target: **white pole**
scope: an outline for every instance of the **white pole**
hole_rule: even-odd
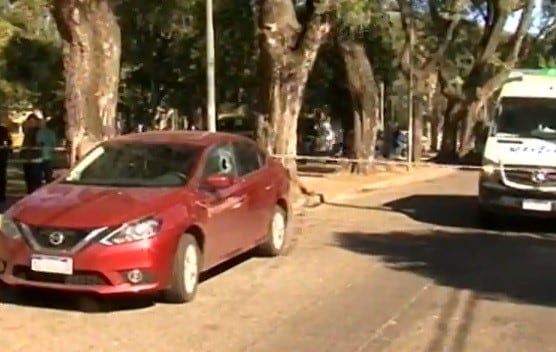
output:
[[[215,79],[215,52],[213,14],[213,0],[206,0],[206,56],[207,66],[206,70],[207,82],[207,130],[211,132],[216,132],[216,124]]]
[[[383,132],[385,127],[384,114],[384,105],[385,95],[385,87],[383,82],[381,82],[380,85],[380,123],[381,129]]]
[[[413,86],[414,82],[413,71],[413,51],[414,41],[413,20],[411,20],[410,44],[409,57],[409,81],[408,104],[408,127],[407,150],[407,157],[408,167],[411,168],[412,166],[413,140]]]

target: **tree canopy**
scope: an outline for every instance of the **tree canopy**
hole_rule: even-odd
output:
[[[467,127],[463,140],[471,138],[470,131],[477,112],[495,93],[511,68],[519,66],[532,67],[555,67],[556,40],[555,4],[545,0],[541,9],[535,9],[533,0],[386,0],[255,0],[248,2],[215,0],[216,78],[218,111],[245,107],[252,112],[261,111],[274,70],[281,70],[281,92],[288,95],[300,85],[300,111],[290,111],[294,119],[317,108],[328,109],[349,128],[354,128],[353,114],[367,118],[368,129],[376,125],[379,85],[385,86],[387,118],[407,125],[408,85],[410,80],[420,116],[433,116],[436,102],[444,106],[436,116],[444,121],[443,150],[448,154],[466,152],[456,148],[457,128],[463,120]],[[205,76],[205,2],[198,0],[173,0],[160,2],[141,0],[88,0],[86,11],[112,11],[115,24],[121,34],[121,56],[112,58],[120,62],[117,72],[117,115],[129,124],[151,123],[159,107],[176,109],[181,115],[194,116],[204,109],[206,91]],[[3,111],[35,107],[71,122],[67,100],[69,92],[67,71],[71,37],[65,30],[62,10],[73,4],[73,0],[13,0],[0,3],[0,100]],[[300,44],[318,52],[314,63],[305,56],[305,64],[309,68],[307,80],[295,66],[300,64],[299,57],[292,56]],[[267,40],[282,41],[279,57],[290,58],[280,63],[277,55],[264,65],[264,56],[275,55],[261,40],[264,36]],[[508,30],[509,17],[521,19],[516,29]],[[88,27],[90,36],[102,36],[102,28]],[[83,128],[106,132],[106,127],[85,124]],[[92,95],[106,82],[96,81],[97,88],[86,91]],[[322,31],[322,37],[315,37],[317,28]],[[103,29],[112,33],[116,26]],[[532,26],[534,10],[536,23]]]

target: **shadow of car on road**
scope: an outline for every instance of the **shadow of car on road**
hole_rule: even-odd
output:
[[[145,309],[152,307],[156,304],[165,304],[158,295],[131,295],[108,297],[104,298],[95,295],[43,289],[22,289],[10,288],[3,284],[0,284],[0,304],[6,304],[57,310],[74,311],[80,311],[86,313],[103,313],[134,310]],[[200,279],[201,283],[198,294],[202,296],[202,283],[210,280],[240,265],[253,257],[253,253],[246,253],[230,260],[206,272],[202,273]]]
[[[460,289],[468,289],[493,299],[504,298],[534,304],[556,306],[556,231],[553,220],[510,217],[495,230],[488,231],[480,229],[476,220],[477,210],[477,197],[469,195],[418,194],[387,202],[377,207],[361,207],[371,210],[401,213],[414,220],[426,224],[433,225],[435,229],[419,232],[357,233],[336,233],[337,246],[356,252],[380,257],[382,261],[398,270],[404,270],[428,277],[443,285]],[[352,205],[332,204],[347,207]]]
[[[446,350],[446,343],[450,344],[449,351],[464,352],[470,328],[473,323],[476,306],[480,300],[503,301],[556,308],[556,232],[553,221],[549,219],[526,218],[511,216],[506,218],[494,230],[486,231],[479,227],[477,197],[472,195],[417,194],[384,203],[378,206],[365,206],[335,203],[328,203],[332,206],[362,209],[373,211],[400,213],[417,222],[429,225],[430,230],[411,230],[391,232],[372,231],[368,232],[339,232],[335,234],[336,245],[349,251],[376,257],[392,270],[408,272],[427,278],[441,286],[454,289],[441,309],[436,331],[426,352],[437,352]],[[453,341],[447,342],[445,328],[453,318],[459,298],[458,290],[468,290],[470,294],[463,304],[464,309]]]
[[[436,226],[469,229],[480,229],[478,213],[478,205],[477,196],[467,195],[423,194],[417,194],[387,202],[380,206],[361,206],[349,204],[333,203],[325,203],[330,206],[372,210],[376,211],[397,212],[403,214],[412,219],[419,222]],[[556,230],[551,219],[521,217],[517,216],[507,216],[497,223],[495,230],[502,231],[534,233],[541,234],[549,237],[552,232],[556,238]]]
[[[453,289],[441,307],[435,331],[426,352],[438,352],[448,350],[458,352],[465,352],[469,333],[474,322],[476,308],[481,300],[502,301],[548,307],[556,307],[556,241],[522,234],[511,235],[499,233],[472,231],[458,232],[438,231],[418,232],[363,233],[347,232],[334,234],[338,246],[352,252],[378,257],[389,269],[412,273],[432,280],[435,284]],[[451,321],[458,321],[453,339],[447,337],[447,327]],[[462,315],[456,317],[456,308],[462,300]],[[471,293],[467,296],[458,294],[461,289]]]
[[[461,289],[472,290],[485,299],[498,300],[506,300],[546,306],[556,306],[556,241],[524,235],[508,235],[493,233],[431,231],[422,233],[406,233],[402,232],[382,233],[336,233],[337,246],[354,252],[377,256],[390,268],[414,273],[431,279],[440,285]]]

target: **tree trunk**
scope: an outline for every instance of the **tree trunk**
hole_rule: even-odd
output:
[[[457,160],[458,154],[457,155],[458,147],[458,133],[462,114],[466,113],[463,101],[456,99],[448,99],[444,119],[443,132],[440,150],[437,159],[442,162],[452,162]]]
[[[424,124],[424,102],[420,97],[416,97],[413,102],[413,111],[414,115],[412,119],[413,128],[412,130],[413,134],[412,139],[413,143],[412,150],[412,162],[420,162],[422,155],[423,146],[422,145],[423,130]]]
[[[292,0],[262,0],[257,3],[256,10],[259,35],[260,58],[265,72],[262,86],[263,102],[263,113],[267,118],[266,124],[267,128],[265,145],[270,153],[284,156],[283,163],[290,171],[293,177],[296,173],[297,135],[298,118],[301,110],[306,84],[321,45],[330,31],[330,18],[333,2],[324,2],[316,1],[310,2],[315,8],[305,17],[305,22],[300,24],[296,15]]]
[[[433,152],[437,152],[439,149],[439,139],[440,133],[443,127],[444,116],[443,115],[446,110],[446,99],[442,93],[442,85],[438,84],[432,99],[431,127],[431,148]]]
[[[65,85],[66,135],[71,147],[71,162],[73,162],[97,143],[116,134],[116,110],[118,98],[118,91],[121,48],[121,38],[120,29],[113,11],[112,4],[109,0],[53,0],[52,12],[63,41],[63,57]]]
[[[378,124],[378,115],[379,91],[374,76],[371,64],[368,58],[363,44],[352,41],[345,41],[338,44],[344,61],[346,76],[348,82],[348,86],[352,99],[355,119],[353,136],[354,140],[354,157],[360,160],[364,160],[371,161],[374,157]],[[356,167],[352,168],[352,172],[365,173],[368,171],[368,163],[357,163]],[[356,127],[360,127],[359,131]]]
[[[448,99],[444,125],[441,149],[438,157],[439,161],[448,162],[454,162],[460,158],[464,157],[474,149],[474,139],[475,113],[479,105],[478,101],[471,99]]]
[[[439,116],[435,115],[433,115],[431,121],[431,130],[430,134],[431,138],[430,137],[431,148],[431,152],[437,152],[438,150],[439,135],[440,129]]]
[[[269,126],[272,137],[266,140],[267,149],[274,154],[280,155],[295,156],[297,153],[297,133],[298,117],[301,110],[305,85],[308,78],[308,70],[303,67],[298,67],[288,76],[275,77],[272,81],[271,90],[271,106],[269,117]],[[288,168],[295,169],[295,160],[288,159]]]
[[[474,150],[475,136],[476,112],[479,102],[466,103],[464,111],[461,112],[462,130],[461,128],[462,137],[459,145],[458,152],[459,159],[465,157]]]

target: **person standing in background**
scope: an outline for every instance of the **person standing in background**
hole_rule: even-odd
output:
[[[6,202],[7,177],[8,158],[11,153],[13,143],[10,132],[3,122],[0,126],[0,202]]]
[[[23,170],[26,187],[28,194],[32,193],[42,185],[42,164],[41,151],[37,143],[37,137],[40,126],[41,117],[35,113],[31,113],[25,121],[23,125],[24,135],[20,156],[23,161]]]
[[[47,118],[42,120],[41,119],[40,127],[37,133],[37,143],[41,150],[42,168],[41,166],[42,171],[41,180],[43,180],[47,183],[53,182],[53,167],[55,150],[57,142],[56,134],[51,125],[52,124],[51,119]]]

